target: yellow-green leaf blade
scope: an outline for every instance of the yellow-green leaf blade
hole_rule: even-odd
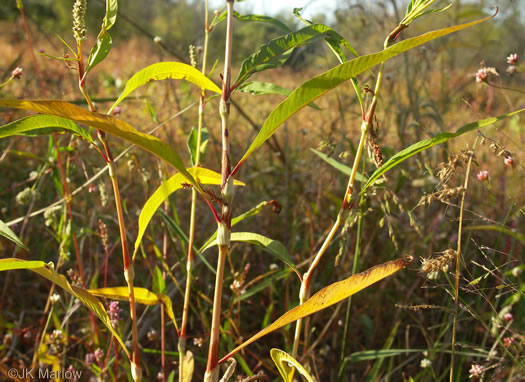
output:
[[[240,345],[226,356],[220,360],[220,364],[240,350],[264,336],[286,325],[324,309],[341,301],[377,282],[397,272],[407,266],[412,258],[408,259],[400,259],[375,266],[364,272],[356,274],[344,280],[332,284],[320,290],[304,303],[288,311],[270,325],[265,328]]]
[[[361,194],[365,191],[380,177],[385,173],[398,165],[402,162],[416,154],[431,147],[445,142],[466,133],[495,123],[499,121],[522,112],[525,111],[525,108],[496,117],[481,120],[464,125],[453,133],[442,133],[438,134],[432,138],[417,142],[399,152],[393,156],[372,174],[365,185],[362,187]]]
[[[271,348],[270,353],[271,357],[278,369],[282,377],[285,382],[293,382],[294,371],[296,370],[309,382],[316,382],[313,378],[301,364],[297,360],[287,353],[282,350],[275,348]]]
[[[122,339],[114,329],[111,324],[110,319],[102,303],[93,295],[84,289],[70,284],[64,276],[56,272],[54,268],[43,262],[39,261],[27,261],[15,258],[5,258],[0,260],[0,271],[16,269],[26,269],[36,273],[49,280],[77,298],[90,310],[99,318],[115,337],[128,357],[130,359],[130,355]]]
[[[71,103],[60,101],[20,100],[0,100],[0,106],[29,110],[43,114],[49,114],[68,119],[77,123],[87,125],[118,137],[135,144],[147,151],[168,162],[181,173],[185,176],[189,183],[195,186],[198,191],[202,192],[201,188],[187,171],[178,153],[167,144],[154,136],[140,132],[127,123],[115,117],[97,113],[93,113]]]
[[[171,300],[168,295],[154,293],[145,288],[137,287],[133,287],[135,302],[149,306],[161,303],[165,306],[167,314],[172,321],[177,331],[178,331],[178,326],[174,314]],[[92,295],[100,297],[123,301],[128,301],[129,297],[128,286],[121,286],[119,287],[113,287],[90,289],[89,291]]]
[[[20,239],[9,227],[6,223],[1,220],[0,221],[0,235],[3,236],[12,241],[19,246],[25,249],[27,249],[27,248]]]
[[[429,32],[419,36],[404,40],[380,52],[356,58],[339,65],[332,69],[322,74],[311,79],[303,84],[293,91],[291,95],[276,107],[267,118],[255,139],[250,146],[233,171],[234,174],[251,153],[271,137],[280,126],[304,107],[331,90],[361,73],[381,63],[402,53],[432,40],[488,20],[493,16],[486,18],[455,26]]]
[[[234,242],[244,242],[253,244],[272,254],[289,266],[293,270],[294,270],[300,279],[301,279],[300,273],[291,259],[286,247],[281,243],[279,241],[268,238],[260,234],[249,232],[232,232],[230,240]],[[205,245],[200,251],[203,252],[215,245],[217,245],[217,240],[213,240]]]
[[[137,252],[148,225],[155,213],[165,200],[174,192],[182,188],[186,179],[181,173],[177,173],[164,182],[159,187],[146,202],[140,213],[138,225],[139,225],[137,238],[135,242],[134,257]],[[188,168],[187,171],[201,184],[221,185],[221,175],[211,170],[198,167]],[[245,184],[235,179],[234,183],[235,185],[244,186]]]
[[[132,92],[141,86],[153,80],[176,79],[183,79],[193,83],[202,89],[210,90],[221,95],[221,89],[207,77],[198,70],[189,65],[178,62],[161,62],[159,63],[153,64],[139,71],[129,79],[122,93],[111,107],[110,112],[124,99]]]
[[[0,127],[0,138],[10,137],[15,135],[28,136],[34,136],[45,135],[57,132],[64,132],[64,130],[78,136],[89,143],[93,143],[93,139],[89,133],[68,119],[63,118],[52,115],[39,114],[26,117],[20,119],[1,126]]]

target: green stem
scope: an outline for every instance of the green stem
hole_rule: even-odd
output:
[[[193,187],[192,194],[188,248],[186,270],[186,283],[183,310],[183,314],[178,346],[179,354],[179,381],[181,382],[184,375],[183,371],[184,365],[184,358],[186,350],[187,322],[188,322],[189,306],[191,287],[192,271],[194,255],[193,251],[195,234],[196,203],[197,197],[197,192]],[[197,141],[195,161],[195,167],[200,166],[200,159],[202,139],[203,118],[204,114],[205,100],[206,95],[204,90],[201,89],[198,118]],[[206,76],[207,57],[209,37],[210,28],[208,24],[208,0],[205,0],[205,30],[203,58],[201,73]]]

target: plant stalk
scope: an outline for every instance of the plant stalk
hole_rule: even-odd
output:
[[[140,364],[140,358],[138,341],[137,318],[133,284],[134,278],[134,270],[128,246],[124,216],[122,205],[122,199],[120,194],[118,180],[116,174],[116,166],[105,134],[102,130],[97,130],[97,135],[103,146],[105,154],[104,158],[109,168],[109,173],[113,188],[114,194],[120,233],[123,258],[124,274],[128,288],[130,311],[130,315],[132,330],[132,351],[131,368],[132,376],[135,382],[140,382],[142,379],[142,370]],[[95,108],[85,88],[85,69],[83,64],[82,49],[82,40],[77,40],[77,49],[79,84],[79,88],[87,102],[91,112],[96,112]]]
[[[384,63],[382,61],[376,83],[372,100],[366,114],[363,118],[361,126],[361,134],[359,143],[353,165],[352,170],[345,193],[342,206],[332,227],[329,233],[304,276],[301,285],[299,296],[299,303],[303,304],[310,296],[311,279],[314,271],[338,230],[342,222],[345,221],[352,206],[352,199],[354,183],[362,153],[366,142],[366,138],[373,121],[384,70]],[[302,323],[302,319],[296,320],[296,327],[292,352],[292,357],[297,358]],[[391,41],[395,40],[392,36],[395,31],[396,35],[403,29],[398,26],[385,38],[384,47],[386,49]]]
[[[179,342],[178,346],[179,356],[179,381],[181,382],[185,374],[183,372],[186,349],[187,325],[188,321],[189,307],[191,288],[192,271],[194,256],[193,249],[194,245],[197,191],[192,187],[192,194],[188,248],[186,268],[186,282],[181,329],[179,335]],[[194,167],[200,166],[200,158],[201,150],[203,121],[206,93],[202,88],[199,103],[197,137],[197,147],[195,157],[195,162]],[[205,29],[203,59],[201,73],[206,76],[207,56],[210,29],[208,21],[208,0],[205,0]]]
[[[220,319],[221,307],[222,288],[225,260],[229,249],[231,232],[232,203],[234,194],[233,178],[230,177],[231,171],[231,166],[229,154],[229,133],[228,126],[230,110],[231,53],[232,43],[233,0],[227,0],[227,23],[224,74],[223,80],[222,93],[219,108],[222,127],[221,194],[223,199],[222,204],[221,218],[218,224],[217,242],[219,250],[212,317],[212,324],[207,366],[204,380],[207,382],[217,382],[219,374],[218,360]]]

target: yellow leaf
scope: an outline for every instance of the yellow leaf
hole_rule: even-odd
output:
[[[155,305],[161,302],[165,307],[166,313],[172,321],[177,331],[178,331],[178,326],[173,311],[171,299],[167,295],[161,294],[156,294],[144,288],[136,287],[133,288],[135,300],[138,303],[146,305]],[[128,286],[122,286],[120,287],[114,287],[91,289],[89,291],[92,295],[100,297],[123,301],[128,301],[129,299]]]
[[[264,336],[286,325],[324,309],[339,302],[377,282],[395,273],[408,265],[412,259],[410,256],[405,259],[400,259],[375,266],[364,272],[356,274],[344,280],[332,284],[320,290],[309,299],[302,304],[292,309],[284,314],[271,324],[240,345],[227,355],[221,359],[219,363],[223,362],[240,350]]]
[[[302,365],[289,354],[277,348],[270,349],[270,354],[272,359],[276,365],[282,377],[285,382],[293,382],[294,371],[296,370],[309,382],[315,382],[314,378],[312,377]]]

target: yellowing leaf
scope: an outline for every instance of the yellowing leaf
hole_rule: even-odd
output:
[[[270,353],[271,357],[278,369],[282,377],[285,382],[293,382],[294,371],[296,370],[309,382],[315,382],[314,378],[310,375],[302,365],[289,354],[281,350],[276,348],[271,348]]]
[[[129,79],[123,92],[112,106],[108,113],[108,114],[125,98],[132,92],[139,87],[153,80],[174,79],[183,79],[193,83],[203,89],[209,90],[219,94],[221,94],[221,89],[207,77],[195,68],[189,65],[178,62],[162,62],[153,64],[139,71]]]
[[[121,338],[111,325],[110,319],[102,303],[85,289],[72,285],[68,281],[64,276],[56,272],[52,263],[47,264],[41,261],[27,261],[15,258],[4,258],[0,260],[0,271],[20,269],[27,269],[40,275],[49,280],[77,298],[103,322],[117,340],[129,359],[130,355]]]
[[[339,302],[377,282],[395,273],[408,265],[412,258],[400,259],[375,266],[364,272],[356,274],[344,280],[332,284],[320,290],[309,299],[302,304],[288,311],[270,325],[265,328],[240,345],[219,361],[222,363],[240,350],[264,336],[286,325],[324,309]]]
[[[174,192],[182,188],[182,186],[186,179],[180,172],[171,177],[160,186],[146,202],[140,213],[139,220],[139,226],[137,238],[135,242],[134,257],[138,250],[142,239],[148,225],[156,211],[167,198]],[[188,173],[195,178],[198,183],[203,184],[221,185],[221,175],[211,170],[197,167],[187,169]],[[237,180],[233,180],[235,185],[244,186],[245,184]]]
[[[191,382],[192,380],[193,375],[194,371],[194,359],[193,355],[191,351],[186,351],[183,361],[184,364],[182,368],[182,379],[180,379],[184,382]]]
[[[115,117],[91,112],[73,104],[61,101],[17,100],[0,100],[0,106],[29,110],[39,113],[59,116],[81,124],[87,125],[118,137],[135,144],[147,151],[168,162],[181,173],[185,176],[189,183],[196,187],[197,191],[202,192],[201,188],[187,171],[178,153],[167,144],[154,136],[140,132],[127,123]]]
[[[138,303],[146,305],[155,305],[161,302],[165,307],[166,313],[172,321],[177,331],[178,331],[178,326],[173,311],[171,299],[167,295],[161,294],[156,294],[144,288],[136,287],[133,288],[135,300]],[[90,289],[88,292],[95,296],[107,298],[115,300],[128,301],[129,299],[128,286],[122,286],[120,287],[110,287],[106,288]]]

